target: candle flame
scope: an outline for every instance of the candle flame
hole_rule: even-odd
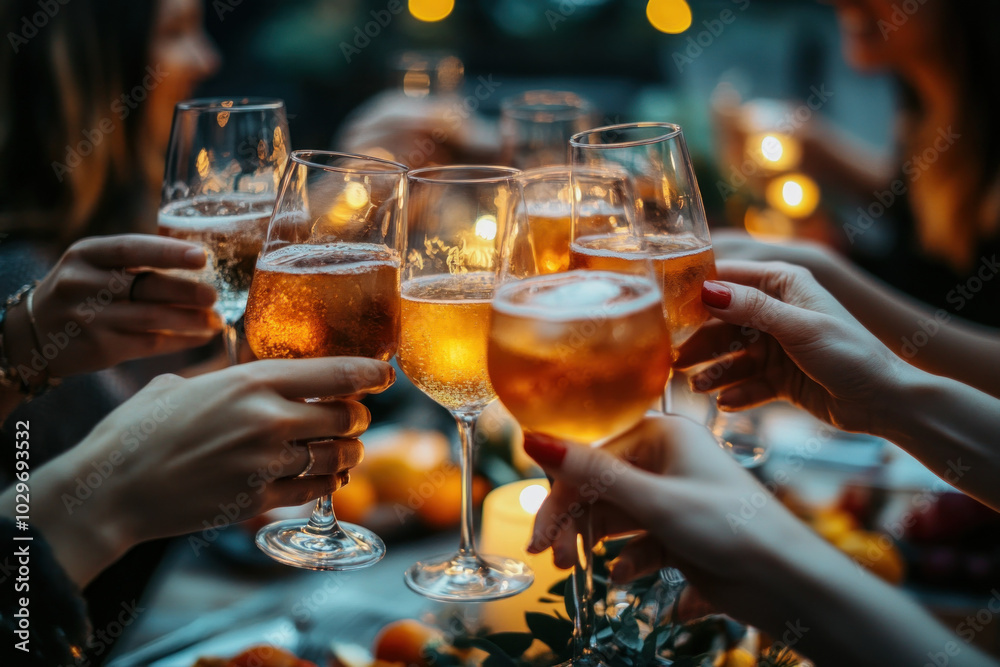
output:
[[[548,490],[544,487],[540,485],[535,484],[526,487],[522,490],[519,496],[519,501],[522,508],[527,512],[531,514],[536,514],[548,494]]]

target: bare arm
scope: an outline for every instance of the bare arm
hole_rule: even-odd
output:
[[[952,378],[1000,398],[1000,331],[972,325],[943,310],[935,310],[871,276],[844,259],[819,246],[805,243],[771,244],[752,241],[746,235],[717,234],[714,245],[720,258],[735,258],[785,261],[807,267],[820,283],[856,318],[888,347],[911,364],[927,372]],[[965,297],[956,293],[956,299]]]

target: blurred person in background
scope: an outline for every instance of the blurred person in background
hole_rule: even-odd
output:
[[[140,267],[192,267],[205,263],[202,249],[164,239],[123,234],[154,231],[166,147],[175,103],[191,96],[196,86],[219,66],[219,56],[203,29],[203,0],[75,0],[45,8],[35,0],[15,0],[0,4],[0,25],[8,43],[0,52],[0,301],[10,300],[4,329],[14,361],[22,365],[42,348],[77,324],[77,336],[67,336],[55,357],[37,363],[44,368],[26,380],[30,386],[0,393],[5,413],[13,409],[2,428],[5,441],[13,442],[15,424],[26,419],[31,425],[31,464],[35,468],[81,442],[100,420],[162,368],[101,371],[120,362],[206,343],[219,326],[209,309],[215,294],[189,282],[147,274],[135,281],[134,270]],[[139,547],[93,582],[85,593],[95,627],[102,627],[120,612],[122,603],[137,599],[165,545],[161,542]],[[26,403],[18,389],[34,393],[60,374],[67,381]],[[182,335],[166,336],[149,332],[172,321]],[[2,465],[4,482],[13,477],[13,455]],[[41,279],[30,302],[21,289]],[[27,306],[33,306],[35,325],[31,325]]]
[[[835,0],[844,53],[849,63],[861,72],[888,71],[898,81],[900,104],[897,151],[894,157],[879,156],[821,119],[806,123],[797,131],[802,147],[802,170],[853,202],[843,227],[850,247],[871,228],[892,226],[892,246],[878,257],[851,256],[872,276],[828,249],[809,243],[763,244],[725,233],[713,235],[718,257],[783,260],[805,266],[871,331],[898,354],[924,370],[952,377],[1000,397],[1000,298],[1000,263],[1000,127],[995,120],[1000,109],[1000,94],[984,77],[1000,65],[1000,44],[993,33],[1000,19],[1000,4],[965,1],[927,0],[910,13],[889,0]]]

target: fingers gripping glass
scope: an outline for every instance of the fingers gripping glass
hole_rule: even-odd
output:
[[[397,350],[400,322],[399,288],[406,188],[405,165],[363,156],[320,151],[296,151],[291,154],[251,286],[245,321],[248,343],[259,358],[307,358],[337,356],[358,356],[388,361]],[[337,522],[329,493],[318,501],[310,519],[278,521],[263,528],[257,535],[257,545],[272,558],[288,565],[319,570],[347,570],[371,566],[385,555],[385,546],[379,537],[363,527]]]

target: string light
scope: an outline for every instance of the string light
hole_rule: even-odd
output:
[[[691,27],[693,16],[690,7],[685,0],[649,0],[646,10],[646,15],[651,25],[661,32],[669,34],[679,34]]]
[[[419,20],[427,22],[434,22],[442,20],[449,16],[453,10],[455,5],[455,0],[409,0],[408,4],[409,10],[412,16]]]

